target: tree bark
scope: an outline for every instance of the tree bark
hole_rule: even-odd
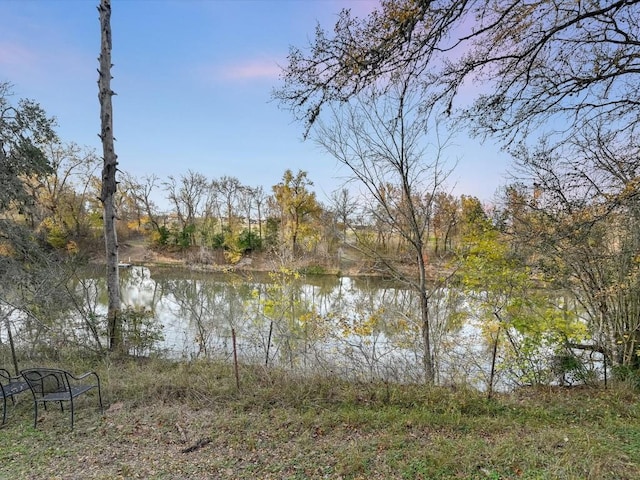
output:
[[[423,290],[420,295],[421,305],[421,311],[422,325],[421,329],[423,345],[423,365],[425,376],[425,382],[429,385],[434,385],[436,375],[434,365],[434,360],[431,347],[432,345],[430,328],[429,300],[425,290]]]
[[[112,107],[112,97],[114,93],[111,89],[111,50],[112,46],[110,21],[111,11],[111,0],[101,0],[99,7],[101,34],[101,51],[99,59],[99,80],[98,78],[101,125],[101,137],[103,148],[102,186],[100,199],[103,205],[103,216],[106,256],[106,267],[108,298],[107,326],[109,339],[109,349],[113,351],[118,350],[122,344],[121,320],[119,316],[120,310],[120,301],[118,259],[118,246],[116,228],[116,211],[114,198],[117,188],[116,176],[117,166],[117,157],[114,146]]]

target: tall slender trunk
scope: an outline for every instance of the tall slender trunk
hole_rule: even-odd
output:
[[[435,384],[435,376],[434,361],[431,346],[431,339],[428,297],[424,291],[420,293],[422,324],[423,356],[423,364],[425,375],[425,382],[428,384]]]
[[[114,199],[117,188],[116,176],[117,166],[117,156],[114,149],[112,106],[112,97],[114,93],[110,88],[111,74],[111,47],[112,49],[110,18],[111,14],[111,0],[101,0],[98,8],[100,16],[101,38],[101,50],[99,60],[99,76],[98,80],[101,124],[101,137],[103,148],[103,161],[101,199],[103,206],[103,216],[106,256],[106,269],[108,296],[107,326],[109,339],[109,347],[112,351],[120,349],[122,342],[122,334],[120,314],[120,301],[118,261],[118,246],[116,228],[116,211]]]
[[[419,284],[419,288],[421,315],[422,323],[421,330],[423,345],[423,365],[425,376],[425,382],[431,385],[435,383],[435,373],[434,360],[432,350],[431,330],[429,308],[429,296],[427,292],[427,287],[426,264],[424,255],[418,254],[418,264],[420,279]],[[418,250],[422,251],[422,245],[420,241]]]

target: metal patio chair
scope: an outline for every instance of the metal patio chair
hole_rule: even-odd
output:
[[[21,371],[21,375],[25,379],[29,386],[33,395],[34,403],[34,428],[36,428],[38,416],[38,404],[42,403],[46,411],[48,402],[59,402],[62,411],[64,411],[63,402],[70,402],[71,429],[73,430],[74,424],[74,399],[83,394],[95,388],[97,389],[99,405],[101,413],[103,413],[103,407],[100,382],[98,375],[94,372],[88,372],[79,376],[75,376],[69,372],[61,369],[47,368],[29,368]],[[95,380],[95,383],[83,383],[87,378]]]
[[[23,380],[20,376],[12,376],[9,371],[3,368],[0,368],[0,395],[2,396],[3,406],[3,412],[2,425],[6,424],[7,414],[7,398],[11,398],[13,404],[15,404],[15,397],[16,395],[29,389],[28,383]]]

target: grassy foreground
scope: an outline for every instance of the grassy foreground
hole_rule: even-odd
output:
[[[327,378],[297,379],[276,372],[246,367],[240,371],[241,388],[238,392],[231,367],[210,363],[124,362],[103,361],[95,369],[101,376],[107,408],[103,417],[96,410],[97,396],[85,394],[76,409],[76,429],[70,432],[68,412],[50,407],[39,420],[37,429],[33,429],[31,394],[21,395],[15,407],[9,407],[9,421],[0,431],[0,479],[113,479],[117,478],[172,479],[614,479],[640,479],[640,407],[638,393],[622,386],[602,390],[581,388],[525,390],[488,401],[479,394],[465,390],[369,384],[350,384]]]

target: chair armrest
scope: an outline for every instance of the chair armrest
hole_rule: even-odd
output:
[[[68,373],[68,374],[73,380],[77,381],[81,380],[90,376],[94,376],[96,379],[98,387],[100,385],[100,381],[99,377],[96,372],[92,371],[91,372],[87,372],[82,374],[78,376],[74,376],[73,374]]]
[[[1,368],[0,369],[0,376],[1,378],[6,380],[10,383],[14,381],[24,381],[22,380],[21,379],[21,375],[13,376],[7,369]]]

